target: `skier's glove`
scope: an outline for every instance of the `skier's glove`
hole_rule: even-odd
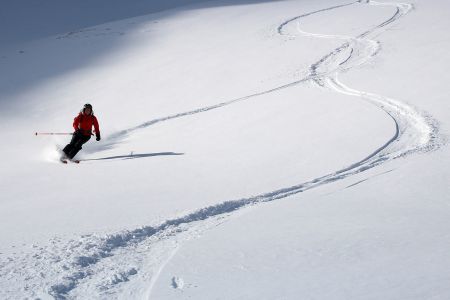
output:
[[[96,137],[96,141],[100,141],[101,139],[100,134],[97,134]]]

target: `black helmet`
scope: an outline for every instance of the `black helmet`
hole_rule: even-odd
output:
[[[85,109],[89,108],[91,110],[90,115],[93,115],[94,113],[92,107],[92,105],[88,103],[84,105],[82,110],[80,111],[84,114]]]

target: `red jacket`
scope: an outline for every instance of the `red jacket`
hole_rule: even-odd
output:
[[[85,114],[81,112],[78,116],[74,118],[73,126],[76,131],[81,130],[82,135],[90,136],[92,133],[92,126],[94,126],[96,135],[100,135],[99,125],[97,119],[94,115],[85,115]]]

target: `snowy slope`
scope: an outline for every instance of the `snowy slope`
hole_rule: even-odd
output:
[[[450,110],[446,104],[448,55],[445,51],[448,4],[443,1],[410,3],[363,1],[352,2],[299,0],[244,3],[213,1],[103,24],[78,30],[0,47],[0,87],[1,123],[8,146],[2,147],[0,218],[0,297],[8,299],[26,298],[133,299],[212,299],[398,299],[449,298],[448,247],[450,160],[446,139]],[[82,152],[80,165],[57,163],[57,149],[69,141],[64,137],[34,137],[34,131],[71,131],[71,120],[85,102],[91,102],[99,119],[103,138],[101,142],[90,141]],[[423,74],[437,74],[427,79]]]

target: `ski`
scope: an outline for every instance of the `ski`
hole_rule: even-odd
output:
[[[60,158],[60,162],[64,164],[68,164],[68,162],[79,164],[80,162],[80,160],[73,160],[65,158],[61,157],[63,158]]]

